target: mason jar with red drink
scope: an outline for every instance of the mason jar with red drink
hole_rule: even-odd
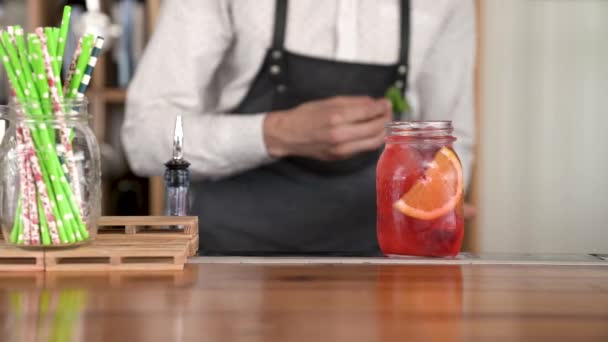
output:
[[[453,149],[453,144],[456,139],[452,134],[453,130],[451,121],[411,121],[409,122],[393,122],[387,126],[386,146],[378,162],[376,175],[377,197],[377,234],[380,247],[385,255],[431,256],[444,257],[457,255],[461,247],[464,231],[463,203],[464,187],[463,173],[460,161]]]

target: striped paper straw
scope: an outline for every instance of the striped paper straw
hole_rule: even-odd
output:
[[[16,130],[17,132],[17,137],[23,145],[22,153],[24,174],[25,178],[25,187],[21,189],[21,196],[27,198],[27,206],[23,207],[24,223],[24,231],[26,231],[25,220],[29,221],[29,226],[30,230],[27,238],[24,233],[24,240],[29,241],[25,239],[28,238],[32,245],[40,245],[40,229],[38,224],[37,211],[36,189],[32,175],[28,170],[32,170],[30,158],[24,158],[29,153],[27,150],[27,146],[25,142],[25,137],[26,133],[24,131],[28,129],[25,125],[19,125]]]
[[[38,202],[37,198],[36,187],[34,181],[32,168],[30,160],[26,158],[26,181],[28,185],[27,189],[30,208],[29,207],[31,224],[35,227],[39,227],[41,238],[42,244],[46,245],[50,244],[50,238],[48,234],[48,229],[45,233],[44,228],[40,224],[38,216]],[[29,128],[25,127],[24,126],[24,130]]]
[[[20,178],[20,189],[22,201],[22,219],[24,232],[23,237],[24,244],[40,245],[40,232],[37,217],[36,193],[35,186],[32,182],[31,174],[28,174],[28,168],[29,160],[25,157],[25,144],[23,136],[23,130],[25,125],[21,124],[16,129],[16,135],[18,147],[18,158]],[[17,47],[17,41],[15,35],[15,30],[12,25],[6,28],[10,39],[10,43]],[[31,84],[27,84],[27,80],[23,80],[25,86],[24,89],[27,97],[29,95]],[[16,93],[12,90],[13,101],[17,99]],[[24,77],[28,71],[24,69]],[[35,214],[37,219],[32,219]]]
[[[70,133],[64,121],[64,116],[58,91],[53,75],[53,69],[51,65],[51,61],[46,44],[46,38],[42,29],[37,27],[36,32],[39,37],[43,53],[43,58],[47,75],[48,82],[51,94],[51,98],[53,105],[53,110],[59,124],[59,132],[61,143],[65,151],[68,167],[70,171],[72,182],[71,182],[77,202],[79,207],[82,208],[82,199],[79,181],[79,173],[76,166],[71,144],[69,138]],[[69,214],[64,217],[65,221],[72,220],[72,218]]]
[[[91,52],[91,56],[88,63],[86,68],[81,82],[79,86],[78,91],[77,98],[83,98],[88,87],[90,83],[91,77],[96,65],[100,54],[104,44],[104,37],[97,36],[93,48]]]
[[[16,129],[17,151],[17,156],[19,167],[19,184],[21,196],[21,210],[23,229],[23,234],[18,237],[18,241],[23,241],[24,244],[29,245],[31,240],[31,231],[32,229],[31,224],[30,205],[29,192],[26,173],[27,173],[27,167],[25,155],[25,145],[22,130],[22,126],[18,125]]]
[[[28,171],[29,165],[29,160],[26,156],[26,151],[27,147],[25,141],[23,130],[28,129],[24,124],[18,124],[16,127],[17,151],[17,156],[19,165],[19,178],[21,197],[23,231],[22,235],[17,237],[17,241],[23,241],[24,244],[30,244],[37,245],[39,244],[37,212],[35,188],[31,175]],[[10,91],[13,101],[17,102],[17,95],[14,89],[10,86]],[[12,37],[14,40],[14,36],[9,32]]]
[[[30,164],[32,168],[33,176],[37,189],[40,194],[40,200],[41,200],[44,213],[49,229],[49,231],[53,244],[60,244],[62,240],[60,240],[54,215],[53,216],[49,195],[45,184],[43,180],[43,177],[39,162],[35,152],[32,138],[29,130],[23,130],[26,147],[27,155],[30,161]]]
[[[82,44],[81,53],[78,59],[74,73],[67,93],[67,97],[71,99],[76,98],[79,86],[82,80],[82,77],[85,70],[89,61],[94,43],[95,38],[92,34],[87,34],[82,37]]]
[[[57,236],[57,229],[50,202],[49,193],[44,183],[40,164],[35,152],[34,144],[29,130],[24,130],[24,139],[26,146],[26,155],[31,161],[32,168],[34,173],[34,179],[40,194],[40,198],[43,203],[44,215],[49,223],[49,228],[54,232],[54,236]],[[24,95],[24,91],[20,88],[21,84],[11,62],[11,53],[7,53],[2,44],[0,44],[0,56],[7,72],[8,77],[19,100],[27,101],[27,97]],[[54,243],[61,243],[58,238],[55,240],[52,233],[52,238]],[[7,50],[11,51],[11,45],[7,44]]]
[[[63,88],[63,92],[64,96],[68,97],[68,92],[72,78],[76,69],[77,62],[82,50],[82,36],[78,41],[74,54],[73,58],[71,61]]]
[[[28,171],[28,169],[31,169],[30,165],[30,160],[23,155],[24,162],[23,166],[26,179],[25,182],[25,188],[21,190],[22,195],[27,197],[28,206],[27,211],[28,211],[27,215],[30,222],[30,239],[32,245],[40,245],[40,231],[37,218],[37,210],[36,189],[31,175]],[[23,130],[28,129],[23,124],[21,135],[23,135]],[[34,220],[34,216],[36,217]]]

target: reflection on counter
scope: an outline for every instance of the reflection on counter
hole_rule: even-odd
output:
[[[3,328],[0,337],[2,342],[41,341],[74,342],[81,341],[113,341],[117,336],[129,340],[149,340],[154,335],[154,330],[146,329],[146,320],[125,320],[120,313],[146,313],[156,316],[165,308],[169,307],[175,315],[165,319],[162,328],[171,332],[171,339],[178,338],[185,328],[180,313],[185,311],[191,295],[189,291],[180,291],[175,289],[189,288],[196,282],[197,268],[187,268],[183,271],[160,272],[64,273],[44,273],[38,272],[28,273],[0,272],[0,324]]]
[[[463,311],[463,291],[462,270],[460,266],[450,266],[438,268],[430,268],[417,265],[407,269],[397,265],[377,268],[376,290],[378,309],[376,316],[377,318],[379,341],[390,341],[396,336],[396,332],[406,330],[408,340],[425,340],[430,336],[439,341],[458,341],[461,337],[459,320]],[[424,279],[424,281],[412,281],[415,279]]]
[[[7,341],[81,341],[82,327],[82,315],[87,302],[87,291],[80,289],[69,289],[54,291],[45,289],[40,291],[32,291],[10,290],[7,294],[9,304],[4,334]]]

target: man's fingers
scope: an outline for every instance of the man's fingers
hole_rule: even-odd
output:
[[[371,137],[364,139],[357,140],[337,145],[330,150],[332,157],[339,159],[346,158],[360,152],[371,151],[376,149],[380,147],[384,143],[384,139],[385,135],[383,131],[382,132]]]
[[[337,104],[335,110],[330,113],[329,122],[332,125],[336,126],[342,124],[370,120],[376,117],[381,116],[391,111],[391,107],[390,102],[385,99],[374,100],[369,98],[338,98],[335,103]]]
[[[345,124],[334,128],[330,132],[330,142],[334,144],[339,144],[348,142],[377,136],[379,134],[384,134],[386,125],[391,119],[391,114],[385,114],[380,116],[375,117],[371,120]]]

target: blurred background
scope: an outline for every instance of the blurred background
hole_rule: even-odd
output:
[[[465,250],[477,252],[540,253],[599,253],[608,250],[608,117],[606,109],[608,87],[608,0],[476,0],[478,39],[476,79],[477,124],[476,162],[469,199],[477,208],[477,217],[467,224]],[[108,33],[115,38],[100,60],[88,95],[94,115],[92,126],[102,145],[104,198],[103,213],[107,215],[133,215],[160,214],[162,210],[162,180],[158,178],[139,178],[131,173],[126,162],[119,135],[124,112],[125,90],[154,27],[162,0],[101,0],[99,6],[109,19]],[[74,5],[73,25],[77,25],[86,11],[99,1],[35,0],[0,0],[0,22],[2,26],[19,24],[31,31],[34,27],[59,24],[62,5]],[[6,77],[0,73],[0,102],[5,103],[7,98]]]

